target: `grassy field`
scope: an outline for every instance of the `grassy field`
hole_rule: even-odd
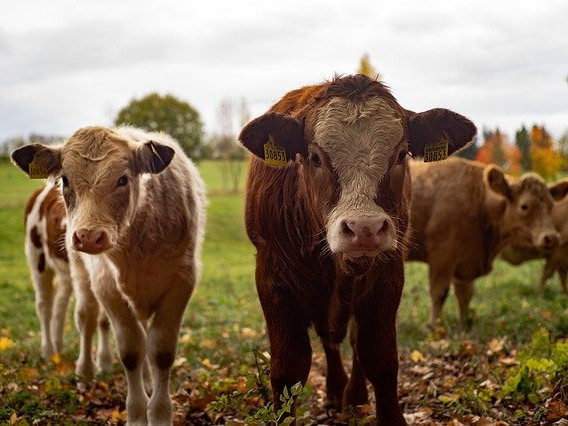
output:
[[[538,424],[544,413],[528,395],[502,403],[498,391],[519,363],[514,356],[529,347],[534,332],[544,327],[554,339],[568,336],[568,299],[561,294],[557,278],[552,279],[543,295],[535,292],[543,262],[534,261],[516,268],[497,260],[492,274],[476,281],[476,295],[473,301],[474,326],[469,333],[462,332],[457,319],[457,308],[452,295],[445,305],[446,331],[431,332],[426,326],[429,304],[426,266],[416,263],[407,265],[405,290],[399,314],[398,334],[401,351],[401,392],[405,411],[414,424],[426,419],[434,424],[454,418],[466,419],[481,416],[522,424]],[[175,395],[177,423],[200,423],[240,421],[260,408],[266,380],[262,354],[268,350],[262,314],[254,286],[254,252],[245,235],[242,218],[243,200],[241,194],[230,194],[219,163],[203,161],[198,166],[212,195],[209,200],[207,230],[203,254],[203,277],[187,309],[182,332],[172,391]],[[0,422],[31,422],[36,418],[50,423],[68,422],[121,422],[123,414],[124,385],[119,365],[114,375],[100,378],[100,383],[81,393],[76,393],[72,370],[78,347],[78,338],[69,312],[65,348],[60,360],[43,361],[39,355],[39,324],[34,311],[34,296],[23,252],[23,210],[29,195],[42,182],[32,181],[7,162],[0,162],[0,340]],[[315,344],[313,377],[301,396],[299,414],[305,422],[313,421],[318,412],[315,405],[321,404],[322,359],[319,346]],[[487,401],[480,397],[474,388],[491,377],[497,388]],[[445,376],[456,376],[451,387],[432,390]],[[477,369],[472,378],[458,372],[465,364]],[[538,402],[545,403],[553,398],[554,389],[549,389]],[[516,361],[509,366],[499,364],[499,360],[512,358]],[[427,371],[435,372],[436,377],[428,377]],[[548,387],[555,386],[550,377]],[[440,395],[452,395],[444,400]]]

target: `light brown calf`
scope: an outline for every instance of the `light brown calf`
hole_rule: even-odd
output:
[[[563,180],[549,186],[549,189],[555,200],[552,215],[554,226],[560,234],[560,244],[556,247],[550,250],[542,250],[535,247],[524,247],[516,245],[512,245],[505,247],[501,253],[502,258],[512,264],[517,265],[532,259],[546,259],[539,284],[539,290],[542,291],[546,285],[546,281],[557,271],[560,280],[563,292],[568,295],[567,274],[568,270],[568,180]]]
[[[99,305],[90,287],[89,279],[82,262],[69,262],[65,241],[66,224],[67,220],[63,198],[58,188],[51,179],[45,186],[39,189],[31,196],[25,211],[26,236],[25,243],[25,251],[35,292],[37,314],[40,321],[42,355],[47,358],[62,350],[63,331],[68,303],[73,288],[76,300],[75,309],[75,321],[80,334],[80,351],[76,369],[77,375],[86,380],[92,379],[94,372],[92,353],[92,337],[99,323],[98,366],[101,371],[109,371],[112,364],[109,347],[109,322],[103,311],[99,309]]]
[[[433,327],[439,320],[442,308],[452,281],[458,302],[461,322],[468,326],[468,307],[474,291],[473,280],[490,272],[493,260],[507,244],[515,243],[519,245],[552,248],[558,245],[559,236],[553,225],[551,215],[553,199],[544,182],[534,174],[527,175],[511,185],[498,167],[460,159],[452,159],[441,163],[411,163],[412,194],[410,226],[411,232],[408,260],[417,260],[429,263],[430,294],[432,303],[430,323]]]
[[[200,267],[200,249],[203,237],[205,196],[203,184],[195,167],[183,153],[177,143],[165,134],[148,133],[132,128],[87,127],[77,131],[60,148],[37,145],[24,146],[13,153],[13,161],[26,172],[41,170],[60,180],[68,216],[67,243],[75,249],[69,254],[80,256],[89,272],[93,291],[108,313],[115,333],[121,360],[127,376],[128,390],[126,405],[129,424],[172,424],[172,404],[169,392],[169,373],[174,360],[183,313],[197,281]],[[152,392],[149,400],[144,387],[143,372],[146,356],[150,365],[152,376]]]

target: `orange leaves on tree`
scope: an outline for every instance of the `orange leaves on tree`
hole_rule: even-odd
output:
[[[551,136],[546,130],[544,126],[533,125],[530,132],[531,142],[531,155],[533,170],[542,176],[546,179],[553,179],[562,166],[563,162],[562,156],[555,151],[553,141]]]
[[[501,167],[511,174],[518,175],[521,171],[520,163],[521,153],[517,147],[510,142],[506,134],[502,133],[497,129],[494,131],[484,132],[484,139],[475,159],[478,161],[487,164],[491,163],[499,165]]]

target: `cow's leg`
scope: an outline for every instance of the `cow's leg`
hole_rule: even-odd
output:
[[[461,323],[463,327],[467,329],[471,328],[471,319],[469,316],[469,305],[470,301],[473,296],[474,292],[474,285],[473,281],[464,281],[454,280],[454,291],[458,302],[459,312]]]
[[[396,336],[396,314],[402,290],[402,284],[381,282],[374,291],[374,295],[363,302],[355,311],[355,317],[357,333],[355,338],[357,356],[365,375],[373,385],[377,404],[377,416],[378,424],[382,426],[406,425],[405,421],[398,403],[397,387],[398,359]]]
[[[105,310],[100,307],[97,321],[98,323],[98,336],[97,359],[97,367],[100,372],[110,372],[112,369],[112,357],[110,349],[110,322],[106,313]]]
[[[43,357],[48,358],[52,356],[55,352],[54,342],[52,342],[51,333],[51,324],[54,293],[53,281],[54,273],[51,269],[46,268],[44,258],[43,263],[43,267],[38,268],[38,263],[33,264],[33,259],[28,258],[32,280],[35,290],[35,302],[36,312],[40,322],[41,340],[41,351]],[[41,256],[44,256],[42,252]]]
[[[357,353],[357,344],[356,340],[357,332],[355,320],[351,324],[350,337],[350,341],[353,351],[352,371],[344,393],[344,407],[355,406],[367,403],[368,399],[368,394],[366,384],[366,378]]]
[[[309,322],[298,308],[300,304],[286,287],[271,284],[274,280],[270,281],[270,277],[264,277],[264,282],[259,285],[259,275],[257,270],[257,288],[266,321],[271,353],[270,376],[272,388],[274,405],[276,410],[280,409],[282,405],[280,397],[285,387],[289,389],[298,382],[305,384],[310,370],[312,350],[309,339],[308,330]],[[294,403],[291,416],[296,411]]]
[[[127,419],[128,425],[147,425],[146,415],[149,399],[145,391],[142,376],[143,363],[146,356],[146,333],[143,326],[119,291],[110,272],[105,269],[95,272],[98,276],[93,281],[94,288],[98,299],[105,308],[111,323],[116,340],[119,354],[127,379],[127,396],[126,401]]]
[[[152,393],[148,408],[148,422],[152,425],[168,425],[172,423],[173,406],[169,391],[170,377],[170,371],[175,359],[179,334],[184,311],[193,289],[183,282],[178,282],[173,284],[168,292],[161,298],[160,302],[148,331],[148,358],[152,375]]]
[[[543,270],[539,284],[538,291],[542,293],[546,285],[547,280],[554,274],[556,267],[555,269],[554,263],[550,260],[552,259],[547,259],[544,267]]]
[[[89,382],[94,376],[95,371],[93,359],[92,342],[97,325],[97,318],[99,311],[99,304],[92,290],[90,277],[81,260],[77,255],[70,254],[70,264],[72,276],[72,281],[75,297],[75,308],[74,317],[80,340],[79,355],[76,365],[76,375]]]
[[[429,279],[431,303],[430,326],[434,329],[441,320],[441,315],[443,306],[448,294],[452,278],[452,274],[449,268],[443,267],[436,265],[430,265],[429,272]]]
[[[568,294],[567,279],[568,270],[568,266],[563,266],[559,267],[557,271],[560,281],[562,288],[564,294]]]
[[[70,276],[64,276],[63,274],[59,274],[55,279],[55,293],[53,309],[53,315],[51,325],[51,333],[53,345],[56,352],[61,352],[63,345],[63,336],[66,317],[68,304],[72,291],[72,285]]]
[[[326,406],[329,408],[341,409],[343,392],[347,382],[347,376],[344,370],[339,349],[337,345],[331,345],[322,338],[322,342],[326,356],[327,365],[326,386],[327,397]]]

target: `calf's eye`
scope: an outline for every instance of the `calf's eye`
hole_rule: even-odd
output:
[[[119,187],[127,185],[128,181],[128,177],[125,175],[124,175],[118,179],[116,186]]]
[[[66,176],[62,175],[61,177],[61,181],[64,188],[66,188],[70,185],[69,184],[68,180]]]
[[[321,165],[321,160],[319,155],[315,153],[312,153],[310,156],[310,162],[316,167],[320,167]]]
[[[528,207],[529,208],[527,204],[521,204],[520,207],[520,209],[524,212],[528,211]]]

